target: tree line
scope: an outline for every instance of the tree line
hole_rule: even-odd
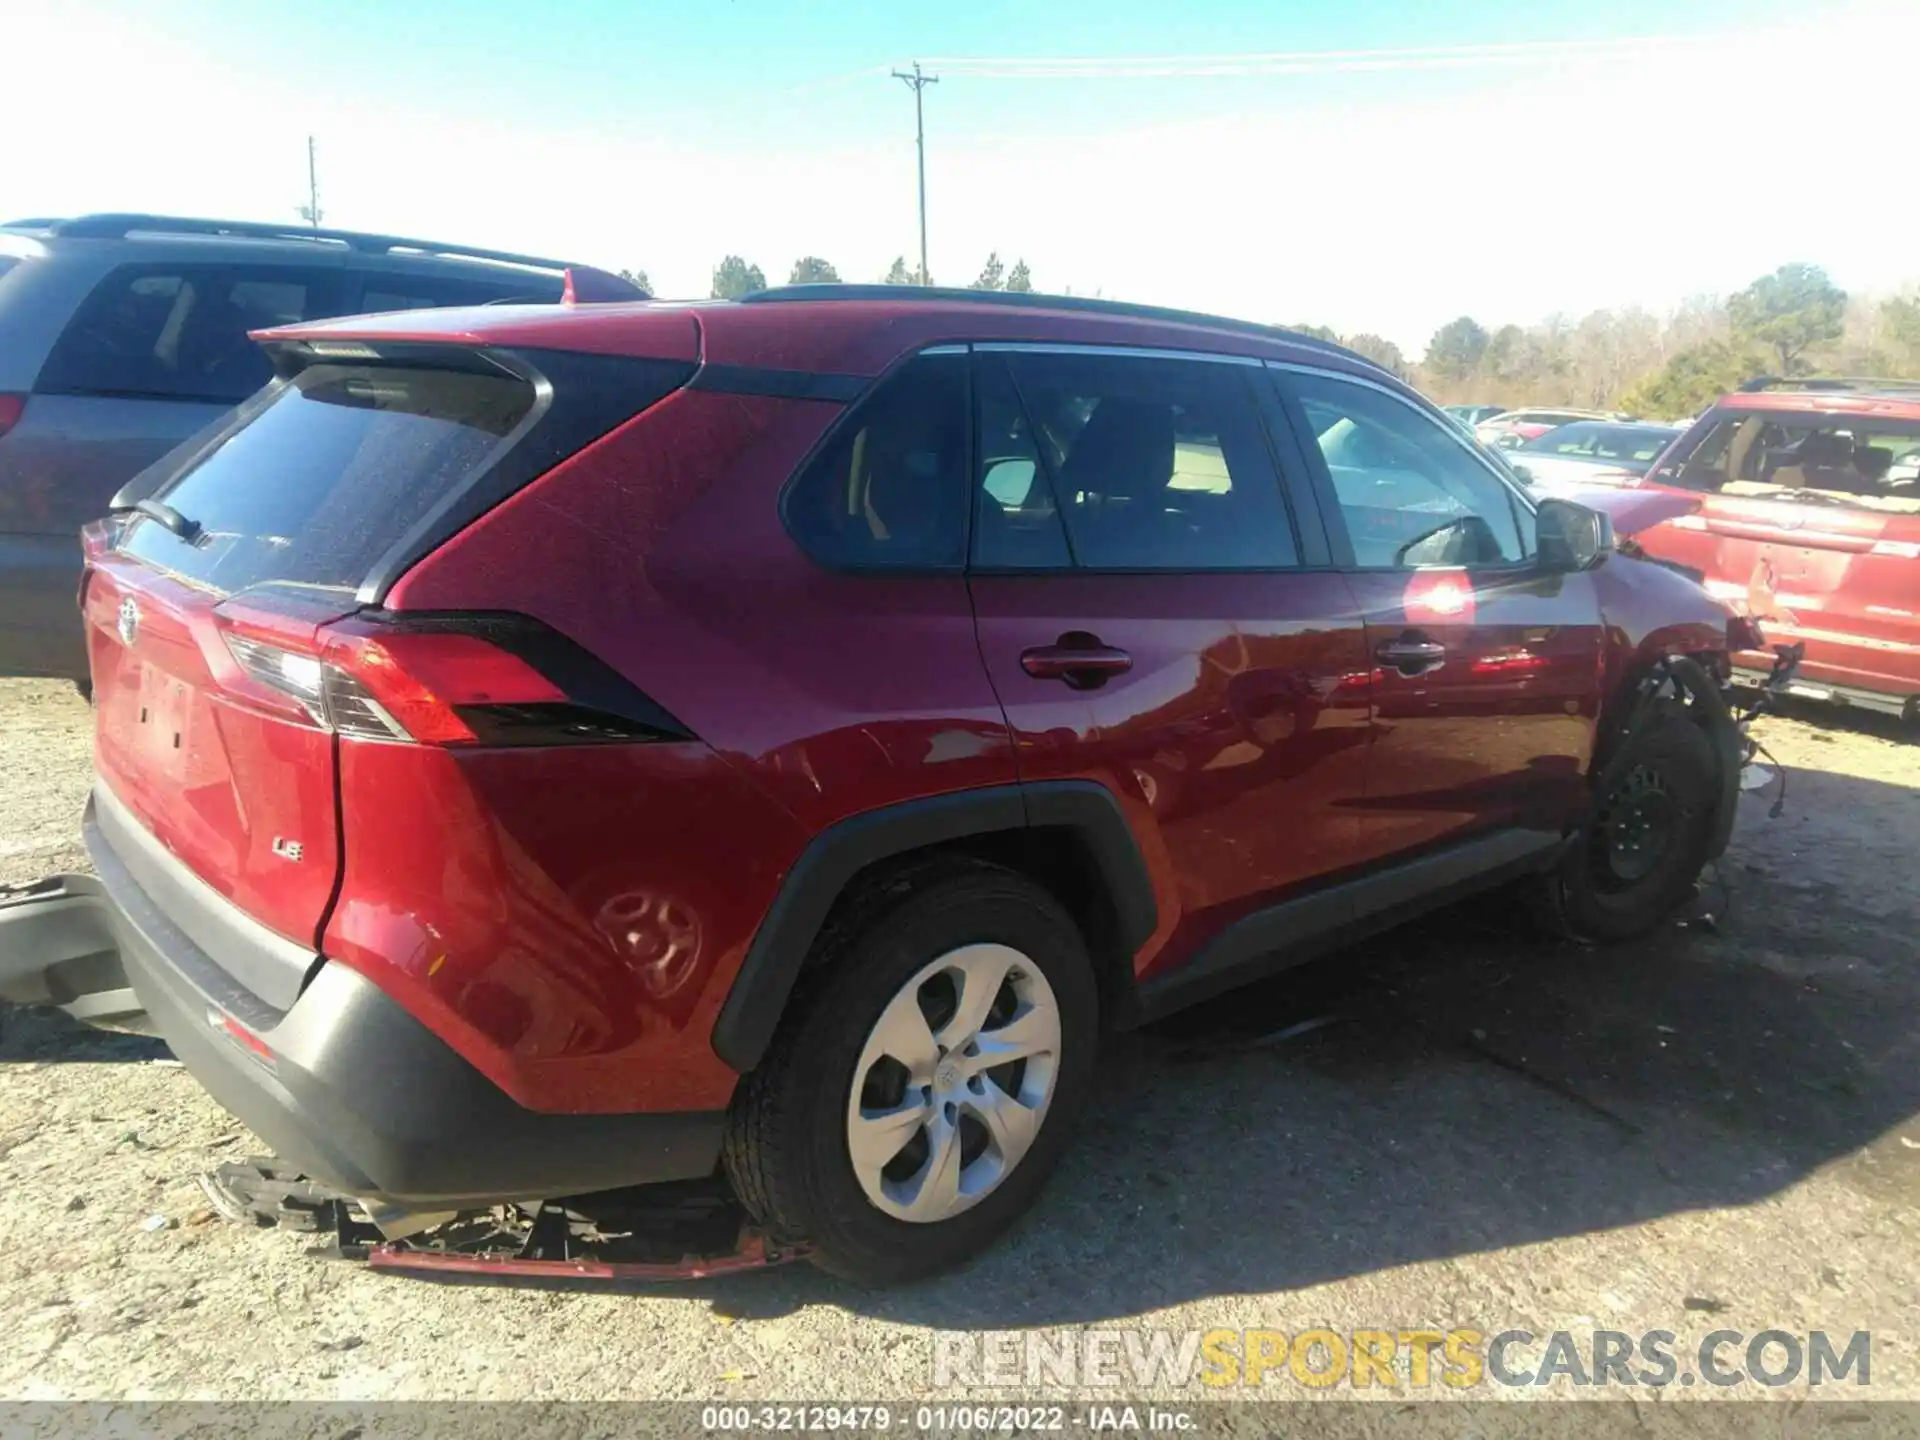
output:
[[[1555,405],[1622,411],[1656,420],[1692,416],[1741,383],[1760,375],[1791,377],[1820,373],[1920,378],[1920,291],[1893,297],[1849,296],[1817,265],[1790,262],[1728,297],[1699,296],[1660,316],[1640,307],[1597,310],[1581,318],[1557,314],[1529,327],[1510,323],[1491,329],[1465,314],[1438,328],[1417,362],[1393,342],[1373,333],[1342,334],[1322,324],[1297,324],[1285,327],[1344,344],[1444,402]],[[712,270],[711,296],[729,300],[768,287],[761,266],[733,253]],[[967,288],[1022,293],[1034,290],[1031,270],[1023,258],[1008,267],[995,251]],[[809,255],[793,261],[786,284],[839,283],[843,276],[827,259]],[[891,285],[933,284],[900,255],[879,280]],[[651,293],[646,270],[619,272]]]
[[[1791,262],[1728,297],[1698,296],[1662,317],[1638,308],[1596,311],[1578,320],[1557,315],[1528,328],[1510,324],[1491,330],[1465,315],[1437,329],[1421,362],[1405,374],[1441,401],[1519,405],[1553,404],[1622,411],[1654,420],[1691,417],[1743,382],[1764,375],[1788,378],[1821,374],[1920,378],[1920,294],[1878,298],[1847,295],[1820,266]]]
[[[763,268],[734,253],[725,257],[712,271],[710,295],[715,299],[734,299],[769,287]],[[1017,259],[1009,269],[997,252],[991,252],[979,274],[966,288],[1028,294],[1034,290],[1030,268],[1024,259]],[[786,281],[787,285],[844,283],[835,265],[820,257],[808,255],[794,261]],[[879,279],[883,284],[909,286],[936,283],[929,277],[922,277],[916,267],[909,267],[906,256],[899,256]],[[619,275],[652,294],[653,286],[645,269],[621,269]]]

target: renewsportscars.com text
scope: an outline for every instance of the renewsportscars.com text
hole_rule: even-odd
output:
[[[1255,1328],[1180,1331],[1148,1329],[940,1334],[933,1337],[933,1383],[939,1388],[1096,1388],[1221,1390],[1274,1385],[1404,1389],[1500,1387],[1692,1387],[1871,1385],[1871,1334],[1717,1330],[1689,1339],[1667,1330],[1590,1332],[1419,1328],[1287,1331]]]

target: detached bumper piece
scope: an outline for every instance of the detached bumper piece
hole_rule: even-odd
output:
[[[708,1180],[680,1182],[464,1212],[402,1240],[386,1239],[365,1207],[267,1159],[225,1163],[200,1181],[215,1209],[231,1220],[330,1238],[309,1252],[322,1257],[364,1262],[374,1269],[462,1279],[603,1281],[617,1283],[676,1282],[765,1268],[805,1257],[809,1247],[774,1244],[751,1223],[724,1183]]]

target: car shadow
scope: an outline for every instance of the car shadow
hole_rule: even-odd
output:
[[[0,1002],[0,1063],[135,1063],[172,1058],[170,1048],[158,1037],[90,1026],[51,1007]]]
[[[1093,1110],[1035,1214],[986,1255],[954,1275],[890,1292],[862,1292],[805,1267],[683,1288],[742,1318],[776,1315],[813,1302],[939,1328],[1011,1328],[1106,1321],[1213,1295],[1283,1291],[1403,1265],[1630,1225],[1694,1209],[1751,1203],[1828,1166],[1848,1185],[1906,1206],[1920,1200],[1920,1151],[1896,1132],[1920,1110],[1920,924],[1901,884],[1873,886],[1841,869],[1909,862],[1920,827],[1920,792],[1824,772],[1795,771],[1793,804],[1780,822],[1749,799],[1733,847],[1693,910],[1642,943],[1602,951],[1542,938],[1503,896],[1454,909],[1115,1042],[1103,1061]],[[1879,836],[1888,858],[1858,853],[1860,837],[1837,834],[1820,854],[1824,826],[1891,806],[1909,822]]]

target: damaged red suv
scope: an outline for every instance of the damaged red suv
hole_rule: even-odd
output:
[[[83,600],[96,696],[98,781],[84,823],[99,880],[71,878],[0,910],[0,975],[36,959],[40,994],[103,1014],[124,986],[203,1085],[295,1167],[403,1235],[453,1211],[723,1173],[764,1232],[865,1283],[922,1275],[974,1253],[1034,1201],[1088,1098],[1102,1027],[1134,1025],[1476,890],[1522,881],[1575,933],[1606,941],[1641,933],[1680,902],[1731,826],[1741,756],[1720,683],[1751,635],[1691,579],[1636,555],[1599,510],[1528,496],[1422,397],[1346,349],[1260,326],[1079,299],[800,286],[724,304],[592,304],[388,315],[263,332],[278,378],[119,515],[89,530]]]

